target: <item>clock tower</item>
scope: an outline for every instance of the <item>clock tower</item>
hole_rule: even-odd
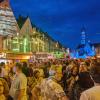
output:
[[[86,44],[86,30],[84,26],[81,30],[81,44],[84,45]]]

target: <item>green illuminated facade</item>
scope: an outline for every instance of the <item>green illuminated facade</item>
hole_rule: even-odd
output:
[[[29,53],[30,52],[51,52],[60,51],[62,50],[62,46],[56,41],[51,38],[48,34],[49,33],[44,32],[40,29],[36,27],[36,26],[32,24],[29,17],[25,17],[19,16],[19,17],[16,21],[16,18],[15,18],[12,10],[10,6],[8,1],[4,0],[3,6],[0,6],[0,36],[2,37],[0,37],[2,41],[2,45],[0,45],[0,51],[1,49],[3,50],[13,52]],[[4,6],[7,5],[9,6]]]

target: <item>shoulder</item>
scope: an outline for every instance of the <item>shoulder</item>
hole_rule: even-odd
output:
[[[84,94],[90,94],[91,92],[92,90],[93,92],[94,87],[93,87],[89,89],[88,89],[81,93]]]
[[[27,77],[22,73],[21,74],[20,73],[18,77],[21,81],[26,80],[27,80]]]
[[[89,99],[87,98],[90,98],[92,94],[93,91],[95,91],[95,87],[93,87],[89,89],[84,91],[84,92],[81,93],[81,99],[79,100],[84,100],[82,99],[87,100]]]
[[[100,86],[95,86],[83,92],[84,94],[84,92],[89,94],[90,93],[94,92],[92,91],[100,90]]]
[[[48,84],[51,89],[52,87],[52,90],[62,92],[64,92],[62,87],[57,83],[51,79],[47,81],[47,85]]]

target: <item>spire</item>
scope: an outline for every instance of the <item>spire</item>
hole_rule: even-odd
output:
[[[81,30],[81,44],[86,44],[86,30],[84,26],[83,26]]]

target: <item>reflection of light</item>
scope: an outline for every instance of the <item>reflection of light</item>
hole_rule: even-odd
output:
[[[13,41],[13,43],[18,43],[18,41]]]
[[[19,51],[19,48],[14,48],[13,51]]]
[[[37,40],[36,42],[35,40],[35,44],[38,44]]]
[[[99,58],[100,58],[100,56],[96,56]]]
[[[25,37],[24,41],[24,45],[27,45],[27,39]]]
[[[27,38],[24,38],[24,52],[26,52],[26,48],[27,42]]]
[[[30,56],[24,56],[26,57],[21,57],[24,59],[30,59]]]
[[[19,34],[20,33],[17,33],[17,37]]]
[[[23,44],[21,41],[20,44]]]
[[[36,33],[34,30],[33,33]]]
[[[49,55],[48,58],[49,59],[54,59],[54,56],[53,55]]]

